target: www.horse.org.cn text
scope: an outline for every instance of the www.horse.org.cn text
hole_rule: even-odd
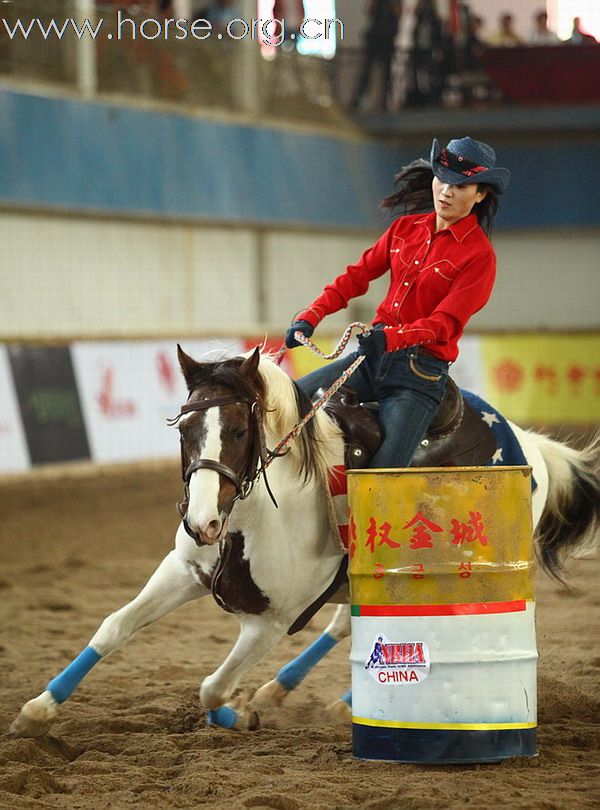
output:
[[[232,18],[224,27],[216,29],[209,20],[200,18],[192,21],[185,18],[175,18],[161,19],[149,18],[138,20],[128,16],[118,9],[115,30],[102,35],[105,20],[101,18],[96,21],[85,19],[80,22],[71,17],[60,20],[52,18],[46,23],[39,18],[25,20],[18,18],[13,22],[1,17],[0,37],[5,33],[11,41],[17,38],[27,40],[40,35],[44,40],[55,39],[61,40],[72,33],[80,40],[84,38],[134,41],[138,39],[150,41],[159,39],[181,41],[191,38],[200,41],[210,39],[241,41],[248,39],[258,41],[270,46],[278,46],[288,39],[322,40],[344,39],[344,26],[342,20],[335,18],[306,18],[291,31],[284,18],[254,19]]]

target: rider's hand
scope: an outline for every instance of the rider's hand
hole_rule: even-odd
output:
[[[359,345],[358,353],[370,357],[377,357],[381,355],[387,350],[386,336],[384,329],[374,329],[369,332],[358,335],[357,338]]]
[[[287,331],[285,337],[285,346],[289,349],[302,345],[294,338],[294,333],[297,331],[301,332],[307,338],[311,337],[314,331],[314,327],[308,321],[302,320],[298,320],[293,323],[291,327]]]

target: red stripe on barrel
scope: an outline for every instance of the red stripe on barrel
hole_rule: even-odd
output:
[[[383,617],[388,616],[433,616],[456,615],[474,615],[519,612],[526,610],[526,600],[514,600],[513,601],[482,603],[415,605],[362,605],[358,606],[360,617],[375,616]]]

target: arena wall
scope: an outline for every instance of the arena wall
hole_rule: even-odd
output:
[[[378,235],[376,230],[317,230],[159,222],[148,220],[6,211],[0,217],[0,238],[5,258],[0,306],[0,338],[11,339],[207,334],[215,331],[254,334],[259,330],[280,335],[295,312],[308,304],[326,282],[355,260]],[[498,257],[498,279],[491,303],[471,322],[471,328],[487,330],[527,329],[592,329],[598,326],[597,258],[600,230],[519,231],[503,229],[494,239]],[[385,280],[375,282],[367,296],[329,319],[324,326],[326,333],[340,331],[350,318],[368,321],[385,288]]]

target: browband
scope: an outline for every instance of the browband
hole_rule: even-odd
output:
[[[184,404],[181,408],[180,414],[208,409],[214,407],[218,407],[222,405],[239,403],[248,404],[251,408],[252,404],[248,399],[241,398],[237,395],[228,395],[220,397],[202,400],[196,402]]]

